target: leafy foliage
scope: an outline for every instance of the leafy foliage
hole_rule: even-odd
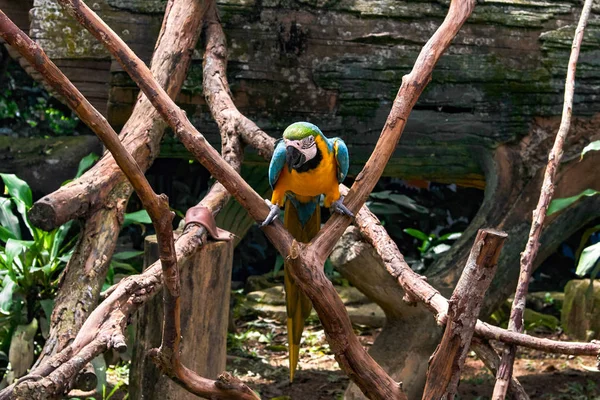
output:
[[[3,79],[3,88],[0,92],[0,121],[4,127],[10,126],[12,128],[3,128],[7,133],[31,135],[54,136],[72,135],[80,125],[79,119],[67,108],[51,96],[35,82],[27,77],[17,80],[14,75],[6,71],[6,75]],[[18,76],[25,74],[21,72],[13,71]]]
[[[600,224],[585,231],[582,237],[580,245],[577,254],[578,261],[576,270],[576,274],[581,277],[590,274],[591,279],[594,279],[600,271],[600,242],[594,243],[585,248],[585,246],[595,233],[600,232]],[[549,215],[562,211],[583,197],[596,196],[600,191],[589,188],[576,195],[566,198],[562,198],[554,199],[549,206],[547,213]],[[590,143],[582,150],[581,155],[582,160],[586,153],[600,150],[600,141],[595,141]]]
[[[0,332],[1,350],[6,353],[9,348],[13,335],[19,331],[19,327],[28,325],[34,320],[39,320],[41,326],[49,326],[41,320],[49,320],[57,277],[72,253],[76,237],[68,234],[73,224],[71,221],[49,233],[33,226],[28,220],[27,213],[33,203],[31,191],[28,184],[11,174],[0,174],[5,187],[5,197],[0,197],[0,277],[1,281],[0,302]]]
[[[31,335],[30,342],[36,341],[37,345],[41,346],[48,332],[50,318],[54,304],[53,298],[58,286],[58,277],[73,253],[74,245],[78,238],[78,232],[74,232],[72,220],[54,230],[47,232],[35,227],[29,222],[27,213],[33,204],[32,192],[27,183],[12,174],[0,174],[5,188],[5,197],[0,197],[0,365],[6,365],[8,351],[14,351],[11,343],[24,328],[35,322],[35,332]],[[141,251],[124,251],[113,254],[104,288],[114,284],[119,275],[126,275],[141,272],[141,264],[132,262],[144,252]],[[81,159],[76,177],[80,177],[99,157],[92,154]],[[125,215],[127,223],[143,224],[149,219],[144,211]],[[38,331],[38,324],[41,329],[41,337]]]
[[[445,252],[450,249],[452,243],[459,238],[479,206],[480,194],[473,189],[460,189],[453,185],[429,184],[425,188],[412,186],[403,181],[393,178],[387,182],[383,178],[379,183],[377,189],[383,189],[372,193],[367,204],[370,210],[378,216],[387,231],[397,244],[412,269],[421,273]]]

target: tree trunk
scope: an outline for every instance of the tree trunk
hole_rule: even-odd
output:
[[[205,378],[216,379],[221,372],[225,371],[227,343],[227,329],[233,249],[233,242],[208,242],[193,256],[180,266],[182,287],[181,304],[182,316],[181,321],[182,349],[180,357],[183,364]],[[163,318],[161,296],[155,296],[138,313],[135,318],[136,339],[134,344],[131,371],[130,393],[131,399],[158,400],[190,400],[198,398],[167,378],[146,355],[149,349],[158,347],[161,342],[161,326]],[[158,249],[155,236],[145,238],[145,265],[148,266],[158,259]]]

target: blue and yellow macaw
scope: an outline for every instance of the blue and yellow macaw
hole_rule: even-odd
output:
[[[339,190],[339,185],[347,175],[349,164],[348,148],[340,138],[327,139],[316,125],[305,122],[298,122],[291,125],[284,131],[282,140],[277,143],[269,168],[269,179],[273,192],[271,200],[266,200],[271,212],[261,226],[265,226],[278,217],[280,209],[285,206],[284,225],[297,241],[307,243],[318,233],[321,223],[319,202],[320,196],[324,195],[323,205],[335,212],[353,217],[352,212],[346,208]],[[310,301],[295,284],[286,267],[284,279],[286,295],[290,380],[293,380],[299,357],[299,349],[304,323],[312,308]]]

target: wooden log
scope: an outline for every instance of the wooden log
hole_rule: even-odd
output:
[[[449,302],[448,313],[448,319],[442,340],[432,357],[427,375],[427,380],[423,396],[423,400],[453,399],[456,394],[463,365],[469,350],[473,333],[479,314],[485,294],[496,272],[498,258],[507,234],[493,230],[483,229],[478,232],[465,268]]]
[[[390,0],[364,1],[258,1],[221,0],[218,4],[229,46],[228,78],[236,107],[269,133],[277,137],[290,122],[307,119],[315,123],[329,136],[340,136],[349,144],[353,174],[364,163],[378,137],[402,77],[410,68],[419,50],[445,15],[447,4],[432,0],[413,2]],[[412,112],[400,145],[386,169],[387,175],[451,182],[480,187],[484,185],[484,168],[479,161],[481,153],[513,141],[525,134],[533,118],[559,116],[562,105],[562,89],[572,33],[568,26],[575,22],[581,6],[572,0],[553,2],[507,0],[503,2],[485,2],[478,4],[471,19],[462,30],[432,76],[432,82]],[[123,38],[140,54],[148,54],[158,33],[154,20],[161,20],[159,2],[140,0],[97,0],[98,11],[117,32],[129,31]],[[590,25],[584,40],[574,112],[579,115],[591,115],[600,111],[596,83],[600,76],[597,57],[600,29]],[[218,148],[220,139],[202,95],[202,67],[198,52],[178,101],[214,147]],[[112,64],[108,113],[110,122],[118,127],[124,124],[139,90],[117,65]],[[42,41],[60,35],[68,19],[48,22],[41,11],[33,17]],[[35,8],[53,7],[53,2],[37,0]],[[90,54],[64,54],[60,56],[83,60]],[[188,155],[179,147],[171,149],[183,157]],[[65,46],[51,45],[57,53]]]
[[[233,242],[208,242],[194,255],[180,265],[181,275],[181,336],[181,362],[189,368],[206,378],[216,379],[225,368],[230,285],[233,256]],[[161,342],[161,326],[163,318],[162,299],[157,295],[139,311],[135,321],[136,339],[133,345],[133,353],[129,391],[131,399],[158,400],[175,400],[198,399],[195,395],[191,394],[163,375],[147,355],[148,350],[159,346]],[[158,248],[155,236],[146,237],[144,263],[147,267],[158,259]]]

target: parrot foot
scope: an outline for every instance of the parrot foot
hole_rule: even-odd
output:
[[[354,214],[343,204],[344,196],[341,196],[338,200],[333,202],[331,205],[330,209],[335,212],[342,215],[346,215],[350,217],[354,217]]]
[[[261,228],[266,226],[272,223],[274,220],[278,218],[280,210],[279,206],[275,204],[273,204],[267,199],[265,199],[266,204],[270,207],[270,211],[267,217],[259,226]]]

